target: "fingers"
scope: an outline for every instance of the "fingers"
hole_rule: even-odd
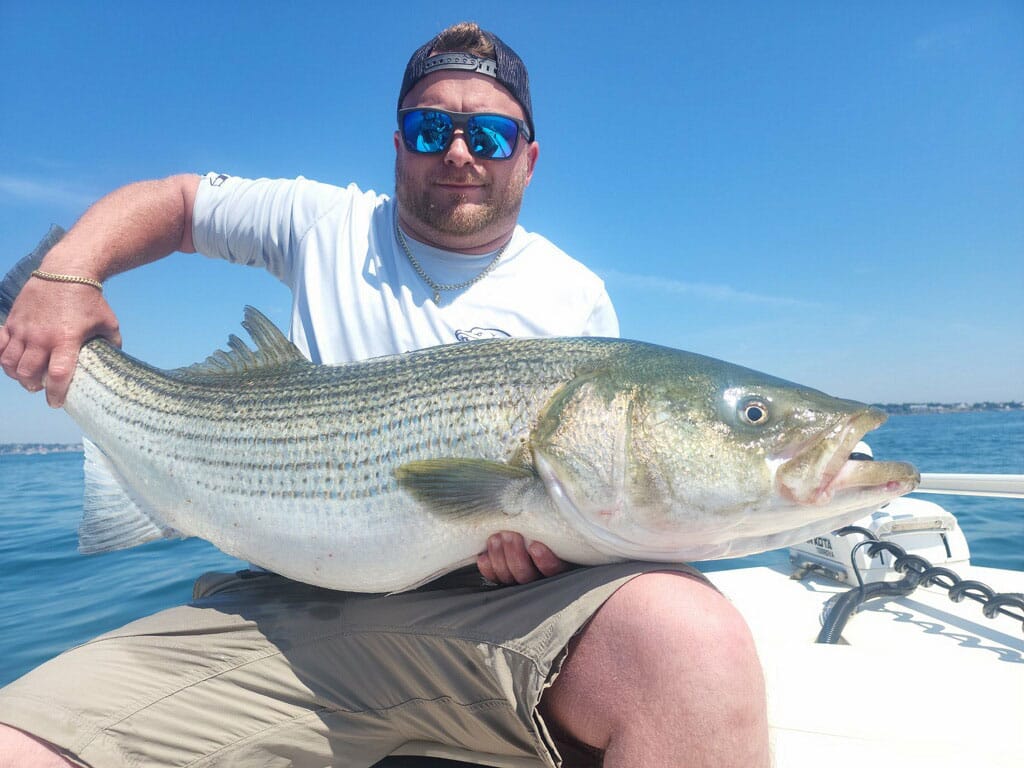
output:
[[[506,562],[503,551],[503,546],[500,534],[495,534],[488,538],[486,551],[478,557],[477,565],[482,575],[489,581],[500,584],[510,584],[514,582]]]
[[[569,568],[569,564],[557,557],[547,546],[540,542],[535,541],[530,544],[528,549],[532,562],[539,571],[544,577],[549,577],[565,571]]]
[[[17,371],[24,349],[24,344],[19,338],[12,338],[8,336],[5,347],[0,355],[0,366],[7,375],[20,381]]]
[[[46,347],[35,344],[28,346],[19,338],[8,337],[3,340],[4,346],[0,356],[0,366],[7,375],[16,380],[29,392],[36,392],[47,388],[47,403],[56,408],[63,405],[77,361],[77,348],[70,346],[56,347],[52,352]]]
[[[28,390],[32,392],[38,391],[43,388],[43,379],[48,366],[49,357],[46,350],[39,347],[29,347],[24,349],[15,368],[15,378]]]
[[[486,552],[478,557],[477,565],[482,575],[488,580],[502,584],[525,584],[547,576],[551,576],[566,570],[568,565],[557,557],[549,548],[539,542],[533,542],[528,549],[523,538],[519,533],[505,531],[494,535],[488,538]]]
[[[37,392],[46,387],[48,403],[55,408],[63,405],[77,360],[77,350],[73,348],[57,348],[51,353],[43,347],[35,346],[26,347],[20,339],[9,339],[0,357],[0,364],[7,375],[16,380],[29,392]]]
[[[119,347],[122,341],[116,317],[102,296],[89,286],[37,285],[30,280],[15,302],[4,326],[0,327],[0,368],[32,393],[46,387],[48,403],[55,408],[64,404],[77,361],[80,346],[93,337],[103,336]]]
[[[46,387],[46,400],[51,407],[58,408],[63,406],[77,362],[78,349],[74,347],[62,347],[54,350],[49,359],[46,378],[41,384]]]
[[[499,582],[506,584],[518,583],[519,584],[528,583],[540,578],[540,573],[534,566],[528,554],[524,540],[520,534],[511,532],[503,532],[489,538],[488,544],[488,553],[499,577]]]

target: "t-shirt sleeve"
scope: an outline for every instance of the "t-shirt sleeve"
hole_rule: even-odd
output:
[[[620,333],[619,324],[616,312],[607,291],[603,288],[598,298],[582,332],[583,336],[612,337],[618,337]]]
[[[193,240],[196,250],[204,255],[250,266],[262,267],[286,283],[291,283],[298,245],[306,234],[327,211],[341,203],[348,190],[300,178],[285,180],[260,179],[254,180],[211,173],[201,179],[193,212]]]

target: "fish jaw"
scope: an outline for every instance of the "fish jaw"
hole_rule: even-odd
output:
[[[801,447],[795,455],[778,465],[775,474],[776,489],[780,498],[802,507],[846,506],[853,501],[863,506],[876,497],[880,503],[913,490],[921,480],[916,468],[906,462],[881,462],[850,460],[850,455],[854,447],[866,433],[880,426],[887,418],[885,413],[875,408],[864,408],[845,420],[824,431],[808,444]]]

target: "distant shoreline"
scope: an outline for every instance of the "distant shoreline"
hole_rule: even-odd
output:
[[[81,443],[9,443],[0,445],[0,456],[11,455],[43,455],[61,453],[80,453],[84,450]]]
[[[891,414],[955,413],[980,412],[1007,412],[1024,410],[1024,402],[1018,401],[1008,401],[1004,402],[956,403],[939,403],[935,402],[921,403],[889,403],[883,404],[875,403],[871,405]]]
[[[875,403],[871,405],[890,414],[913,415],[932,413],[1006,412],[1024,411],[1024,402],[1018,401],[1006,402],[958,403],[889,403],[883,404]],[[13,455],[41,455],[63,453],[81,453],[83,449],[82,443],[0,443],[0,456]]]

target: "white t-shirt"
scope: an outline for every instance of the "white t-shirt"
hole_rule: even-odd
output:
[[[291,337],[296,344],[313,362],[333,364],[472,339],[496,337],[618,336],[618,321],[602,280],[543,237],[517,226],[505,252],[491,273],[461,291],[443,292],[440,307],[433,302],[433,292],[416,272],[394,237],[395,201],[387,196],[359,190],[355,185],[342,188],[309,180],[249,180],[212,173],[201,179],[193,213],[193,241],[200,254],[266,268],[293,291]],[[472,256],[441,251],[405,237],[425,272],[437,283],[458,284],[477,276],[491,261],[492,255]]]

